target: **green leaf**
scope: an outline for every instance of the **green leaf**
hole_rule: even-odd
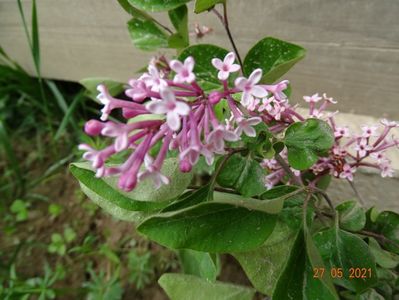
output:
[[[99,196],[104,200],[109,202],[116,206],[128,211],[151,211],[159,209],[163,207],[164,204],[145,201],[139,201],[135,199],[130,198],[124,193],[115,186],[110,184],[110,178],[97,178],[94,173],[90,168],[89,164],[85,163],[75,163],[70,166],[70,171],[74,176],[84,188],[88,189]]]
[[[168,1],[162,0],[128,0],[131,5],[140,9],[147,11],[153,12],[166,11],[174,9],[190,1],[191,0],[166,0]]]
[[[51,235],[51,239],[52,243],[56,244],[60,244],[63,243],[63,239],[62,235],[58,233],[55,233]]]
[[[363,229],[366,223],[366,215],[364,211],[357,202],[353,201],[347,201],[339,204],[336,209],[339,213],[339,217],[340,227],[345,230],[352,231],[358,231]]]
[[[297,122],[288,127],[285,134],[285,141],[288,151],[288,161],[292,167],[298,170],[305,170],[312,166],[318,159],[321,154],[331,148],[334,142],[334,136],[331,127],[324,121],[316,119],[308,119],[303,122]]]
[[[83,192],[94,202],[116,218],[128,221],[138,221],[147,216],[149,212],[158,211],[168,205],[172,199],[170,197],[174,198],[183,192],[191,180],[192,175],[184,173],[176,173],[176,165],[172,158],[166,160],[162,169],[165,175],[172,177],[171,185],[165,186],[156,191],[149,182],[143,182],[136,187],[136,190],[128,193],[124,192],[117,188],[115,178],[96,178],[94,173],[90,168],[89,164],[85,163],[75,163],[70,166],[70,171],[79,182]],[[159,202],[152,202],[149,200],[157,201]]]
[[[76,124],[71,122],[74,122],[73,117],[73,115],[79,103],[83,100],[84,100],[84,93],[80,91],[74,98],[71,104],[68,108],[66,112],[54,137],[54,141],[58,140],[60,137],[65,131],[68,123],[74,124],[71,126],[75,127]]]
[[[370,250],[375,259],[376,263],[382,267],[388,269],[397,267],[399,263],[399,256],[391,252],[382,249],[380,245],[378,243],[374,238],[369,237],[369,244]]]
[[[99,180],[102,180],[109,185],[114,188],[121,194],[127,196],[128,198],[140,201],[146,201],[153,202],[164,201],[174,199],[182,194],[191,182],[193,174],[191,173],[182,173],[179,168],[179,164],[177,158],[166,158],[160,171],[170,179],[170,184],[161,186],[159,189],[155,189],[152,180],[149,179],[139,182],[135,188],[129,192],[124,192],[117,187],[118,178],[116,176],[112,177],[106,177]],[[91,168],[87,162],[83,164],[79,164],[79,167],[84,168]],[[76,162],[74,165],[77,166]]]
[[[48,208],[48,212],[52,217],[56,217],[60,215],[62,212],[63,208],[62,206],[58,204],[53,203],[51,204],[50,204]]]
[[[14,201],[10,207],[10,211],[15,214],[16,214],[16,220],[19,221],[23,221],[27,220],[28,216],[27,203],[22,200],[18,199]]]
[[[298,187],[290,186],[286,186],[282,185],[273,188],[264,193],[259,197],[262,199],[269,199],[284,198],[284,204],[282,212],[279,215],[279,219],[288,225],[291,229],[296,230],[301,227],[303,216],[302,208],[305,196],[303,192]]]
[[[219,175],[217,178],[217,183],[224,187],[233,188],[245,196],[251,197],[262,193],[266,190],[265,186],[264,179],[266,175],[265,169],[260,166],[260,163],[255,160],[249,155],[245,157],[238,153],[236,153],[229,158],[225,164]]]
[[[77,236],[75,232],[72,228],[67,227],[66,229],[65,227],[64,233],[64,237],[66,242],[69,243],[76,239],[76,235]]]
[[[393,243],[386,242],[382,244],[386,249],[395,253],[399,255],[399,214],[391,211],[384,211],[377,215],[374,208],[374,210],[373,216],[370,215],[370,218],[375,220],[374,224],[371,219],[371,223],[372,224],[368,224],[366,228],[374,232],[381,234],[393,242]],[[373,211],[370,211],[371,214]]]
[[[273,158],[275,153],[273,147],[271,140],[272,136],[268,129],[267,125],[263,122],[262,122],[254,126],[256,133],[256,137],[251,137],[243,135],[241,139],[246,145],[250,151],[263,157]]]
[[[244,196],[228,193],[219,192],[215,191],[213,195],[213,202],[229,204],[236,206],[240,206],[248,209],[253,210],[259,211],[271,214],[276,214],[280,213],[283,207],[284,202],[287,198],[287,195],[266,201],[264,201],[252,198],[242,197]]]
[[[177,37],[181,39],[182,43],[177,47],[175,48],[183,48],[188,46],[189,44],[188,18],[188,10],[186,5],[182,5],[168,12],[169,17],[178,34]]]
[[[249,76],[252,72],[254,70],[258,68],[262,69],[263,73],[262,82],[267,83],[271,83],[275,81],[287,72],[295,64],[305,56],[305,49],[299,46],[280,40],[270,37],[266,37],[260,41],[248,51],[244,61],[243,71],[244,75]]]
[[[120,260],[117,254],[106,244],[102,244],[100,247],[99,252],[100,254],[104,255],[107,259],[116,264],[120,264]]]
[[[207,11],[213,8],[216,4],[220,3],[224,3],[227,1],[225,0],[196,0],[195,3],[194,12],[197,14],[202,12]]]
[[[175,201],[163,209],[162,212],[168,212],[177,210],[189,207],[198,204],[202,202],[209,201],[211,198],[211,194],[209,190],[209,185],[206,185],[193,192],[189,192],[184,194]]]
[[[231,204],[212,201],[204,202],[191,207],[173,212],[169,212],[156,215],[147,219],[138,226],[138,231],[160,244],[170,248],[179,249],[185,248],[199,251],[215,253],[226,252],[238,252],[251,250],[259,246],[269,237],[272,232],[276,222],[276,216],[272,214],[263,212],[266,210],[266,204],[260,205],[261,211],[246,208],[241,201],[231,200]],[[273,203],[270,208],[274,213],[276,203]],[[264,201],[252,199],[255,201],[262,202]]]
[[[297,236],[283,271],[277,282],[273,295],[273,300],[278,300],[293,299],[298,300],[313,299],[334,300],[338,298],[332,286],[327,278],[319,279],[313,277],[313,269],[323,267],[323,264],[318,264],[315,253],[311,244],[308,244],[309,240],[303,230],[301,230]]]
[[[170,48],[177,49],[181,49],[187,47],[188,43],[180,34],[176,33],[169,36],[168,41],[168,47]]]
[[[57,249],[57,253],[61,256],[65,255],[66,251],[66,245],[64,244],[60,245],[59,246]]]
[[[160,285],[165,291],[168,296],[171,300],[185,300],[189,299],[202,300],[251,300],[256,292],[253,289],[246,287],[230,284],[220,282],[212,283],[206,280],[190,275],[167,273],[162,275],[158,281]]]
[[[130,34],[133,44],[139,49],[147,51],[151,51],[155,50],[159,48],[164,48],[168,47],[168,37],[166,33],[155,23],[151,20],[143,20],[136,18],[132,18],[128,23],[128,30]]]
[[[334,283],[356,292],[361,292],[372,286],[377,282],[376,269],[374,258],[368,246],[362,239],[355,235],[339,229],[338,224],[336,224],[333,228],[319,232],[314,236],[314,240],[318,248],[323,259],[327,266],[326,271],[326,275],[330,274],[330,268],[342,268],[343,274],[342,278],[333,278]],[[365,278],[350,278],[350,268],[371,269],[371,277],[367,272]]]
[[[280,276],[286,265],[288,258],[293,250],[293,246],[299,232],[299,230],[290,228],[285,222],[278,221],[272,234],[261,247],[249,252],[233,253],[233,256],[237,259],[255,288],[262,293],[269,295],[273,294],[276,284]]]
[[[10,173],[15,175],[15,179],[16,187],[18,187],[20,193],[24,193],[25,187],[25,178],[20,166],[21,162],[17,158],[11,140],[11,135],[7,132],[5,120],[0,119],[0,149],[3,148],[2,152],[3,161],[6,160],[7,164],[7,168]]]
[[[118,2],[123,9],[129,14],[133,17],[135,17],[144,20],[153,20],[153,18],[151,16],[144,12],[136,8],[130,4],[128,0],[118,0]]]
[[[113,80],[108,78],[92,77],[94,78],[86,78],[79,81],[79,82],[87,91],[87,96],[98,102],[97,97],[97,96],[100,93],[97,91],[97,87],[99,84],[103,84],[108,88],[109,92],[112,96],[116,96],[121,93],[124,89],[124,84]]]
[[[220,264],[219,257],[208,253],[187,249],[182,249],[178,251],[178,252],[183,272],[186,274],[195,275],[205,279],[209,281],[215,281],[220,271]]]
[[[194,72],[196,74],[196,78],[200,86],[205,89],[212,89],[221,87],[221,84],[217,77],[218,70],[213,66],[211,62],[212,58],[219,58],[223,60],[228,53],[228,51],[222,48],[213,45],[205,44],[202,44],[191,46],[183,50],[181,54],[178,56],[178,60],[182,61],[189,56],[193,57],[195,61]],[[234,76],[230,76],[232,81]]]

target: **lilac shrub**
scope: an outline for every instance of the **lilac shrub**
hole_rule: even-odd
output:
[[[380,173],[381,177],[392,177],[394,172],[386,152],[397,151],[399,140],[393,136],[399,123],[382,119],[379,124],[366,124],[354,132],[336,120],[335,100],[324,93],[303,97],[308,109],[301,109],[289,101],[292,87],[289,81],[281,79],[290,68],[305,56],[305,48],[270,37],[259,40],[241,60],[229,27],[226,0],[195,0],[194,13],[210,11],[220,20],[231,43],[232,51],[208,44],[189,45],[188,15],[187,0],[117,0],[132,18],[128,23],[128,29],[136,48],[152,51],[164,47],[177,49],[177,56],[170,60],[164,56],[154,57],[138,79],[130,79],[127,84],[96,80],[96,101],[102,104],[100,118],[87,121],[83,129],[89,137],[79,147],[86,162],[73,163],[69,169],[78,180],[85,194],[115,218],[132,222],[139,233],[163,246],[176,250],[184,274],[168,273],[161,276],[158,282],[172,300],[195,299],[252,299],[255,292],[276,299],[392,299],[398,296],[399,214],[391,211],[379,211],[362,203],[354,183],[359,169],[371,169]],[[248,277],[253,287],[245,287],[216,281],[221,271],[219,255],[226,253],[234,256]],[[331,200],[328,191],[331,177],[350,182],[357,199],[348,199],[346,194]],[[169,29],[146,12],[167,11],[174,29]],[[195,38],[205,37],[197,23]],[[109,144],[101,149],[94,144],[104,145],[103,139]],[[213,30],[205,26],[207,34]]]

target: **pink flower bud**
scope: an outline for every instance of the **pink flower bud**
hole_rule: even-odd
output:
[[[192,168],[192,165],[187,161],[189,160],[184,159],[180,161],[179,167],[181,172],[186,173],[190,172]]]
[[[129,119],[137,116],[144,113],[146,111],[141,111],[136,109],[126,108],[122,108],[122,114],[125,119]]]
[[[214,91],[209,94],[209,102],[212,104],[216,104],[223,98],[223,94],[222,93],[217,91]]]
[[[101,122],[97,120],[92,119],[85,123],[85,125],[84,129],[85,133],[91,136],[96,136],[100,134],[102,129],[104,128],[104,123]]]
[[[135,188],[137,184],[137,174],[133,174],[129,172],[125,172],[127,173],[122,174],[118,182],[118,187],[123,190],[127,192],[129,192]]]

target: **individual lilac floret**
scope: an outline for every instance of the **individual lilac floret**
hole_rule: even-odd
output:
[[[186,83],[184,82],[190,83],[194,82],[195,78],[196,78],[194,72],[193,74],[194,64],[195,64],[194,59],[190,56],[185,59],[184,63],[181,62],[177,60],[172,60],[170,63],[170,67],[174,72],[175,70],[176,74],[173,80],[176,83]]]
[[[254,98],[261,98],[266,97],[268,93],[266,89],[256,84],[261,80],[262,76],[262,69],[255,69],[251,74],[248,79],[243,77],[236,78],[235,85],[242,93],[241,104],[246,107],[251,104],[254,100]]]
[[[111,96],[106,86],[101,83],[96,89],[100,92],[97,98],[104,106],[101,110],[102,114],[100,118],[103,121],[107,121],[108,117],[112,110],[120,108],[123,109],[127,109],[134,113],[134,115],[144,114],[148,112],[143,105],[129,101],[118,99]]]
[[[352,165],[346,164],[343,167],[342,172],[339,173],[339,178],[346,179],[350,181],[353,181],[353,175],[356,171],[356,168],[351,166]]]
[[[179,130],[181,124],[180,117],[188,115],[190,108],[187,104],[181,101],[177,101],[175,96],[172,91],[168,88],[161,88],[160,93],[162,100],[153,100],[146,104],[146,108],[151,112],[155,114],[166,114],[168,127],[174,131]]]
[[[283,92],[288,88],[289,82],[288,80],[283,80],[283,81],[276,83],[278,84],[270,85],[263,85],[264,88],[270,93],[274,96],[274,98],[280,101],[287,99],[287,95]]]
[[[334,131],[334,134],[335,138],[348,137],[350,136],[350,133],[348,128],[346,127],[336,127]]]
[[[363,138],[360,138],[354,148],[357,152],[359,156],[359,157],[363,157],[367,155],[367,153],[373,149],[373,147],[368,144],[367,139]]]
[[[139,102],[143,102],[148,96],[148,92],[149,86],[148,88],[144,80],[139,80],[133,79],[129,81],[129,84],[130,88],[128,88],[125,92],[126,95],[134,100],[134,101]]]
[[[155,188],[158,189],[163,185],[166,185],[170,182],[169,178],[164,175],[153,165],[153,161],[154,161],[152,157],[148,155],[146,155],[144,161],[145,169],[147,170],[138,173],[139,182],[140,181],[142,181],[148,178],[153,180]]]
[[[221,59],[217,58],[212,59],[212,63],[215,68],[219,70],[218,75],[218,79],[221,80],[227,80],[230,74],[236,72],[240,70],[240,65],[234,63],[235,59],[235,55],[234,52],[229,52],[225,57],[223,61]]]
[[[236,134],[236,133],[226,129],[226,126],[220,124],[208,135],[207,139],[207,143],[211,145],[210,149],[212,149],[219,152],[224,151],[225,143],[225,141],[233,142],[239,140],[239,135]]]
[[[255,137],[256,135],[256,130],[252,127],[254,126],[260,123],[261,123],[262,119],[258,117],[253,117],[248,119],[242,118],[237,119],[237,123],[238,125],[234,133],[240,137],[243,131],[247,136],[251,137]]]
[[[152,64],[151,63],[148,67],[148,73],[145,73],[141,76],[140,81],[144,81],[145,85],[151,88],[151,91],[158,92],[163,88],[167,87],[167,84],[163,77],[156,67]],[[143,85],[138,85],[139,89],[138,93],[139,92],[141,92],[144,87]]]
[[[362,126],[362,132],[363,130],[362,137],[364,138],[368,138],[372,137],[377,136],[377,131],[378,127],[376,126],[368,126],[364,125],[366,126]]]

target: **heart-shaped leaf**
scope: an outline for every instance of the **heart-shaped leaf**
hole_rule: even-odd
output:
[[[333,146],[334,140],[333,132],[330,126],[324,121],[317,119],[308,119],[303,122],[297,122],[291,125],[286,131],[284,141],[288,150],[288,161],[292,167],[298,170],[304,170],[312,166],[324,152],[328,150]]]
[[[266,37],[258,42],[257,44],[250,49],[245,58],[243,70],[245,76],[249,76],[252,72],[254,70],[258,68],[262,69],[263,73],[262,82],[267,83],[272,83],[286,73],[295,64],[305,56],[305,49],[299,46],[280,40],[270,37]]]
[[[213,283],[195,276],[180,274],[167,273],[162,275],[158,281],[160,285],[165,291],[168,296],[171,300],[185,300],[189,299],[202,300],[210,300],[214,299],[221,300],[251,300],[256,292],[253,289],[246,287],[230,284],[219,282]]]

